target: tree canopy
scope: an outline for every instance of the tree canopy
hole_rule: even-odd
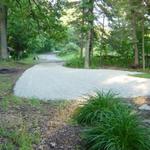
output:
[[[118,59],[124,64],[135,67],[149,67],[150,29],[149,30],[150,20],[150,2],[147,0],[107,0],[108,1],[100,0],[79,0],[71,1],[63,0],[51,1],[43,0],[45,1],[35,0],[2,0],[0,3],[1,16],[0,14],[1,22],[1,57],[4,58],[10,56],[18,59],[25,56],[30,53],[34,53],[57,50],[64,51],[69,51],[73,48],[79,54],[81,59],[84,59],[85,67],[89,67],[94,56],[99,57],[99,63],[103,62],[107,58],[110,62],[112,58]],[[10,51],[7,56],[6,51],[10,49],[8,47],[12,48],[14,52]]]

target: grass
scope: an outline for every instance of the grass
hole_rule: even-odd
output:
[[[99,94],[98,92],[96,97],[91,97],[84,106],[80,108],[76,111],[74,119],[78,122],[77,123],[85,127],[85,130],[83,130],[82,137],[85,142],[85,146],[84,147],[89,150],[136,150],[149,150],[150,148],[150,133],[148,128],[144,127],[144,126],[139,118],[135,112],[118,98],[113,94],[109,92],[107,93],[100,92]]]
[[[0,144],[0,149],[5,150],[19,149],[22,150],[31,150],[32,148],[32,144],[37,144],[40,138],[39,132],[34,133],[30,133],[26,127],[26,123],[25,123],[21,125],[22,126],[11,128],[6,128],[5,125],[1,126],[0,127],[0,137],[7,140]],[[13,110],[14,108],[18,108],[21,106],[29,105],[32,107],[38,107],[40,104],[41,103],[37,100],[32,100],[24,99],[17,97],[12,94],[12,89],[15,81],[19,76],[20,73],[17,73],[13,74],[0,74],[0,105],[1,111],[6,114],[10,109]],[[26,69],[34,64],[33,62],[29,61],[29,59],[28,59],[21,61],[17,62],[12,60],[2,61],[1,59],[0,64],[0,68],[7,68]]]
[[[84,68],[84,58],[80,58],[77,54],[72,53],[72,54],[64,56],[63,59],[66,61],[65,66],[73,68]],[[92,59],[90,67],[91,68],[93,69],[98,68],[100,67],[99,58],[97,57],[96,57],[92,58]]]
[[[32,105],[33,106],[37,106],[41,103],[37,100],[33,99],[29,100],[20,98],[13,95],[12,93],[12,89],[14,85],[15,80],[19,77],[19,74],[0,74],[0,96],[2,99],[0,102],[0,106],[1,106],[3,110],[7,110],[9,107],[10,106],[15,105],[28,104]],[[19,69],[17,68],[22,68],[23,70],[29,68],[31,64],[34,65],[31,62],[29,66],[29,64],[27,61],[27,64],[21,64],[14,61],[1,61],[0,66],[2,68],[14,68]]]
[[[117,110],[113,113],[111,113],[104,118],[103,119],[100,124],[94,127],[91,127],[84,131],[84,138],[86,142],[86,145],[87,149],[92,150],[100,150],[98,149],[107,150],[149,150],[150,148],[150,141],[149,130],[143,126],[141,126],[141,122],[138,120],[137,116],[133,114],[132,115],[130,111],[124,109],[123,111]]]
[[[42,105],[40,101],[37,99],[30,99],[22,98],[15,96],[14,95],[10,93],[10,94],[7,95],[3,97],[3,98],[0,103],[0,107],[1,107],[3,111],[7,111],[9,108],[9,106],[17,106],[26,105],[30,105],[31,107],[35,107],[40,108],[41,104]]]
[[[74,118],[77,122],[78,124],[85,125],[94,125],[102,120],[103,117],[105,117],[105,114],[109,112],[114,110],[116,107],[121,108],[125,108],[121,102],[120,102],[118,97],[116,97],[116,95],[110,92],[106,93],[100,92],[94,97],[91,97],[85,104],[84,106],[77,109],[75,113]]]
[[[150,73],[141,73],[143,74],[138,74],[130,75],[134,77],[144,78],[148,78],[149,80],[150,76]]]
[[[67,60],[65,64],[65,66],[73,68],[83,68],[84,66],[84,59],[80,58],[77,56],[76,56],[72,58]]]
[[[8,139],[4,142],[6,143],[1,144],[0,147],[1,150],[11,150],[20,148],[18,149],[21,150],[31,150],[33,144],[37,144],[39,142],[40,138],[40,136],[38,132],[33,133],[29,133],[24,125],[18,130],[16,128],[15,130],[13,129],[14,130],[7,129],[3,127],[0,127],[0,137],[2,137]]]
[[[20,67],[27,68],[37,63],[37,61],[35,60],[33,60],[34,55],[30,55],[29,57],[19,60],[14,60],[10,59],[6,60],[1,60],[0,58],[0,67],[4,67],[11,68],[15,67],[22,68]]]

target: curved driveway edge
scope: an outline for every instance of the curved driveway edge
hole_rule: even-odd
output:
[[[63,67],[60,63],[52,63],[43,63],[36,65],[25,71],[16,83],[14,89],[14,93],[16,96],[28,98],[37,98],[43,100],[58,100],[69,99],[67,100],[75,99],[99,90],[107,91],[111,90],[116,93],[118,93],[121,97],[125,97],[127,98],[131,97],[146,96],[150,96],[150,80],[146,79],[128,76],[128,74],[134,74],[138,72],[133,72],[113,70],[103,69],[75,69]],[[53,58],[57,59],[55,55],[48,57],[49,59],[53,57]]]

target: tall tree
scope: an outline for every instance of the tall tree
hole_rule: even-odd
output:
[[[85,18],[84,20],[85,13],[85,9],[82,3],[81,5],[81,40],[80,49],[81,47],[80,54],[80,58],[83,58],[83,54],[84,44],[84,29],[83,31],[85,24]]]
[[[138,20],[137,15],[137,10],[136,12],[137,6],[136,8],[137,4],[136,6],[136,0],[132,1],[129,0],[130,8],[129,6],[130,10],[130,13],[131,17],[130,15],[131,26],[132,38],[134,53],[134,67],[138,67],[139,65],[139,56],[138,58],[139,54],[138,43],[137,35],[136,31],[137,33],[137,20],[138,22],[137,18]]]
[[[94,6],[94,0],[89,0],[85,2],[82,2],[85,4],[87,13],[87,19],[86,17],[87,21],[87,42],[85,52],[85,59],[84,66],[85,68],[89,68],[90,64],[90,57],[92,52],[93,44],[93,39],[94,23],[94,12],[93,14]]]
[[[1,58],[4,59],[8,58],[7,45],[7,9],[6,5],[5,5],[1,3],[0,6],[0,36],[1,38],[0,39],[1,43],[0,41],[1,49]]]
[[[51,1],[45,1],[25,0],[13,0],[15,1],[9,0],[2,0],[2,2],[0,2],[0,26],[1,32],[0,36],[1,40],[1,56],[4,60],[8,57],[7,46],[7,39],[9,39],[7,36],[7,19],[8,21],[9,32],[8,34],[9,38],[11,35],[11,39],[14,47],[16,51],[20,51],[25,50],[24,42],[27,46],[28,41],[23,41],[24,37],[27,37],[27,34],[29,35],[30,33],[30,37],[28,37],[30,40],[31,34],[33,33],[32,37],[36,40],[36,35],[43,34],[43,36],[50,37],[59,39],[63,39],[65,35],[61,34],[63,29],[64,30],[65,30],[61,25],[59,21],[59,20],[62,10],[59,5],[63,6],[62,5],[59,0],[58,1],[54,3]],[[22,29],[24,29],[25,33],[23,34],[26,36],[23,36],[22,32],[18,31]],[[7,8],[8,10],[8,17],[7,14]],[[20,49],[23,48],[24,46],[24,49]]]

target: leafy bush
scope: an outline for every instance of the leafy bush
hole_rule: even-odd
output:
[[[92,150],[149,150],[150,148],[150,140],[149,131],[143,126],[141,124],[136,115],[131,113],[127,108],[127,110],[123,109],[124,110],[119,109],[117,110],[116,108],[116,111],[106,115],[103,119],[100,124],[95,127],[92,127],[84,131],[84,135],[83,137],[86,142],[87,149]]]
[[[65,57],[71,54],[75,54],[73,58],[72,56],[72,59],[69,60],[71,60],[75,58],[76,58],[76,56],[78,52],[80,49],[78,45],[72,42],[67,43],[69,44],[63,44],[60,46],[61,48],[62,49],[58,51],[61,51],[59,52],[59,56],[65,56]]]
[[[77,57],[74,57],[66,61],[65,66],[69,67],[78,68],[83,68],[84,64],[84,59],[82,58],[80,58],[76,56]]]
[[[68,51],[79,51],[80,47],[79,49],[79,46],[72,42],[70,42],[65,46],[65,50]]]
[[[28,42],[28,46],[27,44],[29,51],[30,49],[30,53],[38,53],[51,52],[54,48],[54,44],[55,44],[54,40],[50,39],[47,37],[43,35],[39,35],[35,37],[30,39]]]
[[[105,66],[111,67],[115,66],[116,67],[121,67],[126,68],[130,67],[131,63],[132,65],[131,61],[132,62],[130,58],[126,59],[123,59],[123,58],[119,56],[120,57],[114,56],[101,56],[101,57],[97,55],[93,56],[91,59],[90,68],[94,68],[107,67]],[[75,56],[68,60],[67,59],[66,66],[74,68],[83,68],[84,66],[84,58],[77,57],[76,54]],[[68,52],[67,51],[63,51],[63,55],[68,55]]]
[[[84,106],[77,109],[75,114],[74,117],[77,122],[82,125],[96,125],[94,124],[101,121],[101,120],[105,115],[107,113],[114,110],[116,108],[120,108],[125,107],[114,94],[110,92],[106,93],[100,92],[94,97],[91,97]]]

